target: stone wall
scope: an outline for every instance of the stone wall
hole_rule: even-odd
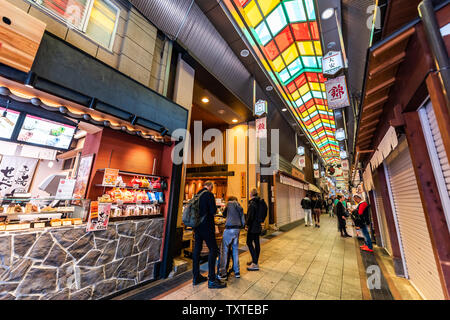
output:
[[[74,300],[97,299],[101,298],[148,280],[154,279],[154,271],[155,263],[160,261],[160,256],[164,223],[164,218],[110,223],[107,230],[87,233],[84,226],[51,228],[40,231],[14,232],[0,234],[0,300],[9,299],[37,299],[44,300],[53,299],[62,300],[69,299]]]
[[[112,49],[102,47],[78,30],[68,28],[67,24],[62,22],[35,5],[26,0],[7,0],[17,7],[47,24],[46,30],[110,66],[120,71],[144,85],[162,94],[165,70],[167,64],[168,54],[167,45],[164,45],[165,41],[157,39],[157,28],[135,9],[128,10],[112,0],[116,6],[120,8],[120,15]]]

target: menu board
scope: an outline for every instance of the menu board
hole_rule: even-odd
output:
[[[117,179],[119,174],[119,170],[117,169],[106,168],[104,172],[104,175],[102,185],[105,186],[116,186]]]
[[[0,138],[8,139],[12,139],[11,138],[12,135],[18,119],[20,115],[20,112],[14,111],[9,109],[6,113],[6,119],[2,117],[1,119],[0,117]],[[0,116],[3,116],[5,109],[0,107]]]
[[[29,115],[26,115],[25,119],[17,139],[19,141],[62,149],[69,149],[76,127]]]
[[[92,201],[91,204],[90,213],[87,224],[86,232],[106,230],[108,225],[111,209],[111,203],[100,203],[97,201]]]

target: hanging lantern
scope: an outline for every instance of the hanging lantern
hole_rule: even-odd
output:
[[[336,130],[335,134],[336,140],[341,141],[345,140],[346,136],[345,137],[345,132],[343,128],[340,128]]]
[[[297,154],[301,156],[303,156],[305,153],[305,148],[303,146],[299,146],[297,149]]]
[[[314,163],[313,166],[314,170],[318,170],[319,166],[317,163]]]
[[[345,150],[341,150],[340,153],[341,160],[342,159],[346,159],[347,157],[347,152]]]

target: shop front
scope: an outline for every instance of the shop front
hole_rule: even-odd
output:
[[[9,64],[0,64],[0,181],[0,299],[101,299],[167,275],[171,267],[170,242],[175,226],[170,222],[177,217],[178,197],[175,186],[180,184],[180,166],[172,163],[173,144],[169,136],[176,128],[186,128],[188,111],[57,38],[45,33],[30,72],[19,71]]]

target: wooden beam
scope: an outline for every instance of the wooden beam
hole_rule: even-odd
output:
[[[385,81],[382,83],[366,92],[365,96],[367,97],[383,89],[388,88],[395,84],[396,79],[397,78],[393,77],[386,81]]]
[[[372,128],[370,130],[366,130],[365,132],[360,132],[359,136],[360,138],[368,135],[373,135],[373,132],[376,131],[376,127]]]
[[[361,154],[368,153],[372,153],[376,150],[364,150],[360,151]]]
[[[381,109],[379,110],[377,110],[377,111],[370,114],[364,116],[361,120],[361,122],[367,121],[367,120],[378,116],[382,114],[383,112],[383,110]]]
[[[387,51],[388,50],[404,41],[408,40],[411,35],[415,33],[415,29],[416,28],[412,27],[406,31],[392,40],[378,48],[372,53],[373,57],[376,58]]]
[[[402,113],[402,109],[403,109],[401,105],[396,105],[394,108],[394,117],[393,119],[389,121],[390,125],[394,127],[400,127],[405,125],[404,119]]]
[[[405,130],[413,166],[422,203],[435,258],[445,298],[448,300],[450,296],[450,233],[445,218],[445,214],[436,181],[431,160],[428,154],[428,149],[418,112],[409,112],[404,114],[405,124]]]
[[[368,110],[385,102],[388,100],[389,96],[386,96],[382,98],[367,105],[363,106],[363,113]]]
[[[375,125],[379,123],[379,119],[377,119],[373,121],[363,125],[363,126],[360,127],[360,130],[363,131],[364,131],[365,128],[369,128],[374,126]]]
[[[369,79],[371,79],[379,73],[380,73],[399,64],[404,60],[406,56],[406,52],[403,52],[387,60],[383,63],[369,71]]]

